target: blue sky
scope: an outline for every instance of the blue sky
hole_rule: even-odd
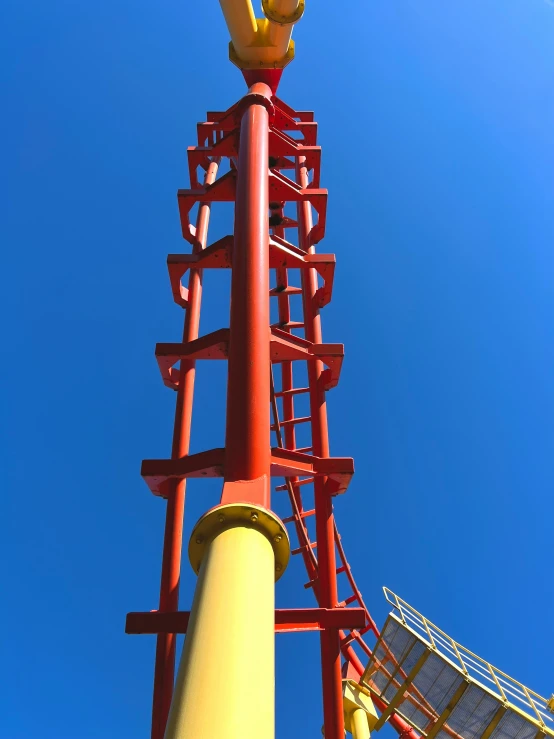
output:
[[[554,145],[554,4],[546,0],[376,0],[346,3],[308,2],[305,17],[295,30],[298,57],[284,75],[279,94],[294,107],[315,110],[323,153],[322,184],[330,190],[327,235],[320,249],[336,253],[338,262],[333,302],[324,311],[324,338],[347,345],[341,383],[329,396],[332,453],[356,458],[356,479],[336,507],[345,547],[366,601],[379,624],[387,614],[380,586],[387,585],[462,643],[546,696],[554,692],[553,592],[554,388]],[[153,354],[154,342],[179,340],[183,315],[171,299],[165,265],[166,253],[183,250],[174,192],[187,185],[186,146],[195,143],[195,124],[210,110],[224,110],[244,92],[242,78],[226,58],[227,35],[218,4],[117,0],[86,3],[6,0],[0,70],[3,92],[2,246],[4,262],[2,368],[3,566],[1,736],[7,739],[132,739],[149,736],[154,638],[124,636],[125,613],[157,606],[164,504],[150,495],[139,475],[140,459],[168,456],[175,395],[161,385]],[[317,636],[279,636],[277,643],[277,730],[280,737],[318,736],[321,723]],[[204,363],[199,367],[193,450],[223,442],[224,365]],[[226,325],[227,309],[222,277],[207,275],[202,331]],[[280,606],[310,605],[300,563],[295,561],[277,588]],[[189,487],[185,537],[200,513],[217,498],[218,487],[199,483]],[[189,605],[194,576],[184,563],[183,606]],[[230,213],[214,216],[214,238],[226,232]]]

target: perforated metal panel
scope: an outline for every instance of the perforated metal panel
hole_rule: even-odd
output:
[[[463,648],[414,611],[410,615],[416,614],[420,633],[403,619],[405,612],[401,611],[400,618],[390,613],[361,681],[388,705],[377,724],[377,730],[394,710],[429,739],[538,739],[547,735],[554,736],[554,717],[550,714],[545,700]],[[492,688],[480,682],[475,676],[486,675],[491,682]],[[513,705],[507,696],[513,696],[521,705]],[[471,660],[470,669],[465,664]]]

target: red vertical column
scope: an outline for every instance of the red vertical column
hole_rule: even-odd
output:
[[[314,483],[316,519],[316,532],[318,559],[318,593],[320,606],[333,609],[338,603],[334,538],[334,522],[332,504],[329,494],[325,490],[325,478],[317,477]],[[344,729],[339,630],[327,629],[320,634],[321,647],[325,739],[344,739]],[[320,457],[330,457],[325,392],[321,378],[324,368],[321,361],[308,362],[308,373],[310,392],[310,413],[312,420],[312,439],[313,455]],[[304,318],[306,339],[317,344],[322,343],[321,319],[314,298],[317,288],[317,276],[314,268],[302,271]],[[299,246],[313,254],[314,247],[308,249],[307,236],[313,225],[310,203],[298,202]],[[297,182],[305,189],[309,183],[305,157],[299,156],[297,164]]]
[[[178,610],[186,479],[175,483],[168,497],[166,513],[160,593],[159,612],[173,612]],[[163,739],[173,693],[175,665],[176,634],[159,634],[157,638],[153,700],[152,739]],[[195,360],[181,360],[180,378],[177,394],[172,451],[172,459],[184,457],[189,451],[195,376]],[[191,269],[189,279],[189,298],[184,321],[183,342],[190,342],[198,337],[202,294],[202,270]],[[198,250],[205,248],[210,214],[210,204],[201,204],[198,211],[197,228]],[[212,184],[217,176],[218,164],[212,161],[205,176],[205,185]]]
[[[269,272],[268,155],[269,113],[272,109],[270,88],[262,83],[255,83],[239,105],[241,114],[239,152],[237,174],[231,300],[224,486],[222,504],[241,500],[269,507],[270,435],[270,339],[269,316]]]

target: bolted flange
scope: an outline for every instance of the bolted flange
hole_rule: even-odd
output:
[[[205,551],[212,540],[219,534],[226,530],[236,527],[252,528],[265,535],[272,546],[275,557],[275,580],[279,579],[286,569],[290,556],[290,543],[287,531],[283,523],[273,512],[260,506],[243,503],[231,503],[217,506],[202,516],[196,524],[191,535],[188,549],[189,559],[194,571],[198,574]]]

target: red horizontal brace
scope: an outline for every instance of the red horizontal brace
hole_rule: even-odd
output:
[[[270,354],[272,362],[302,360],[311,361],[319,359],[328,367],[322,374],[322,380],[327,391],[338,384],[344,353],[343,344],[315,344],[276,328],[272,328],[270,336]],[[228,356],[229,329],[223,328],[187,343],[157,343],[155,353],[164,384],[173,389],[177,389],[179,381],[179,370],[174,367],[181,359],[199,360],[204,359],[225,360]]]
[[[203,359],[224,360],[228,358],[229,328],[223,328],[192,341],[185,343],[160,343],[156,345],[155,353],[164,384],[171,389],[178,389],[180,371],[173,366],[182,359],[197,360]]]
[[[294,119],[304,122],[314,122],[314,111],[297,111],[293,109],[293,108],[276,96],[272,97],[272,101],[276,108],[283,110],[288,116]]]
[[[310,111],[295,111],[289,106],[277,97],[273,97],[274,114],[272,124],[280,130],[285,131],[295,130],[300,132],[306,145],[315,145],[317,137],[317,124],[314,120],[314,113]],[[198,137],[200,146],[207,141],[214,132],[224,132],[233,130],[238,124],[241,110],[240,101],[231,106],[228,110],[221,112],[211,111],[207,113],[206,122],[198,124]]]
[[[141,474],[153,494],[162,497],[167,497],[169,493],[168,481],[189,478],[214,477],[222,477],[224,473],[225,457],[225,448],[218,448],[174,459],[142,460]],[[271,448],[270,475],[274,477],[290,477],[311,475],[326,477],[326,490],[330,496],[345,493],[354,472],[353,459],[336,457],[322,458],[278,448]]]
[[[315,300],[319,307],[324,307],[331,299],[336,261],[335,254],[308,254],[297,247],[278,237],[274,236],[270,240],[270,268],[274,269],[284,267],[291,269],[303,269],[314,268],[322,278],[324,284],[316,291]],[[193,268],[212,269],[217,268],[231,268],[232,262],[233,236],[229,235],[224,237],[200,252],[191,254],[170,254],[167,258],[171,287],[175,302],[183,307],[187,307],[188,291],[182,284],[182,279],[188,269]],[[276,287],[269,294],[281,294]],[[290,288],[290,291],[301,292],[301,288]]]
[[[295,158],[303,155],[306,159],[306,168],[313,171],[313,177],[308,188],[319,188],[320,178],[321,146],[307,146],[300,143],[294,139],[278,130],[272,125],[269,134],[269,155],[278,160],[275,168],[292,169],[296,166]],[[292,160],[286,158],[292,158]]]
[[[152,460],[143,460],[141,468],[141,475],[154,495],[168,498],[168,480],[173,479],[205,478],[222,477],[225,454],[224,448],[213,449],[189,455],[176,459]]]
[[[297,111],[277,96],[272,96],[272,102],[276,109],[280,109],[291,118],[303,122],[313,122],[315,115],[313,111]],[[228,113],[228,111],[208,111],[206,114],[206,120],[210,122],[217,122],[223,119]],[[232,107],[233,109],[236,105],[236,102]]]
[[[280,108],[276,106],[274,112],[275,114],[270,126],[281,131],[298,131],[301,135],[303,139],[292,139],[296,142],[307,146],[316,146],[318,126],[317,122],[311,121],[296,121]],[[236,117],[237,106],[235,105],[225,113],[219,121],[209,121],[197,125],[198,139],[201,144],[214,138],[214,132],[225,132],[232,131],[237,125],[237,115]]]
[[[318,608],[306,608],[302,609],[275,609],[275,631],[279,633],[287,632],[321,630],[329,628],[336,629],[352,629],[364,627],[365,621],[365,611],[361,608],[336,608],[332,609]],[[190,617],[190,611],[183,611],[168,613],[152,611],[150,612],[133,612],[127,614],[125,630],[127,634],[154,634],[163,633],[186,634]]]
[[[233,265],[231,260],[233,241],[233,236],[229,235],[222,238],[198,253],[186,254],[168,254],[167,263],[172,292],[175,302],[183,307],[188,307],[188,290],[182,284],[182,278],[187,271],[192,268],[200,269],[229,268]]]
[[[319,359],[329,368],[324,370],[321,376],[324,389],[329,390],[338,384],[344,353],[344,346],[340,344],[313,344],[305,339],[293,335],[278,328],[271,328],[271,356],[272,362]]]
[[[198,167],[207,168],[210,158],[221,157],[231,158],[238,156],[238,131],[236,130],[223,135],[220,139],[215,141],[212,146],[199,146],[195,147],[191,146],[187,148],[190,181],[192,188],[201,188],[202,186],[198,178],[197,171]]]
[[[327,199],[328,192],[324,189],[318,188],[309,188],[303,189],[295,182],[286,177],[282,174],[274,171],[269,171],[269,195],[270,201],[277,201],[284,202],[291,201],[295,202],[302,201],[306,201],[310,203],[317,213],[318,217],[317,223],[313,225],[307,237],[307,241],[309,246],[316,244],[324,237],[325,231]]]
[[[177,194],[183,237],[192,244],[198,247],[202,246],[197,242],[196,235],[196,229],[190,222],[190,211],[196,203],[227,202],[235,201],[236,183],[236,174],[234,170],[230,170],[218,179],[212,184],[205,187],[193,189],[180,189]]]
[[[282,131],[298,131],[303,135],[303,144],[315,146],[317,137],[317,123],[313,121],[313,114],[303,112],[304,119],[295,120],[298,116],[292,109],[277,98],[273,98],[273,113],[271,124]],[[210,139],[214,131],[221,132],[227,132],[236,128],[239,124],[242,111],[241,100],[223,112],[209,112],[205,123],[197,124],[199,144],[201,144]]]
[[[354,463],[352,458],[329,457],[323,458],[279,448],[273,448],[271,462],[271,476],[293,477],[322,476],[327,477],[326,486],[327,492],[331,495],[337,495],[345,492],[354,472]]]

